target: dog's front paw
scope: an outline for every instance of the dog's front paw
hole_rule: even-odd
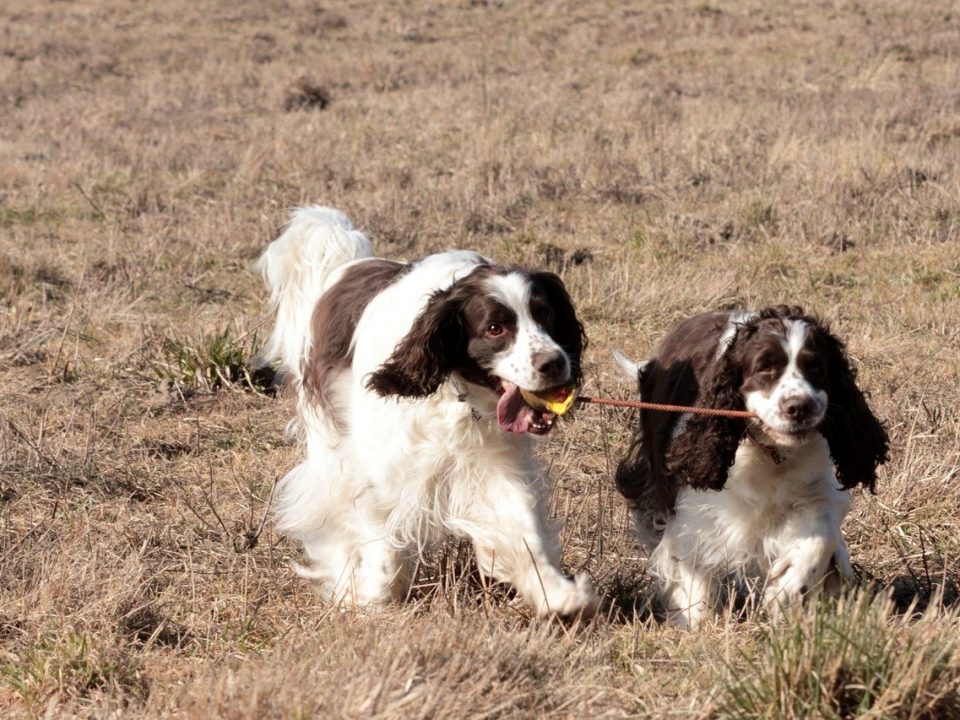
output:
[[[578,615],[585,618],[589,618],[595,614],[599,605],[600,599],[593,586],[592,580],[587,572],[582,571],[574,576],[573,581],[576,588],[568,608],[559,614],[566,616]]]
[[[554,589],[547,601],[541,604],[537,611],[541,617],[556,616],[563,618],[569,618],[578,617],[586,619],[594,615],[599,605],[599,598],[595,591],[589,573],[581,572],[575,575],[573,579],[565,579],[562,585]]]
[[[832,594],[837,594],[842,584],[848,581],[851,573],[845,548],[836,546],[822,539],[815,539],[806,542],[775,562],[768,573],[764,597],[764,603],[772,617],[777,617],[786,608],[800,603],[811,591],[825,589]]]
[[[767,578],[763,599],[764,605],[772,616],[778,616],[783,610],[800,602],[815,580],[812,569],[794,565],[791,558],[782,558],[773,564]]]
[[[683,630],[696,630],[712,616],[711,608],[705,592],[693,592],[700,587],[685,588],[678,584],[673,584],[664,589],[662,598],[665,622],[668,626]]]

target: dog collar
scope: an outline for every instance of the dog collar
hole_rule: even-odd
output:
[[[475,421],[480,421],[483,417],[479,411],[469,401],[469,394],[456,380],[452,380],[451,383],[456,393],[456,398],[458,402],[467,404],[470,410],[471,415]]]
[[[751,430],[748,429],[747,434],[750,441],[768,453],[775,465],[781,464],[786,460],[786,456],[782,452],[779,447],[765,443],[757,439]]]

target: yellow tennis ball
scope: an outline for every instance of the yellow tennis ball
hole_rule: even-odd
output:
[[[577,392],[575,386],[570,385],[537,392],[521,389],[521,395],[528,405],[536,409],[549,412],[559,416],[566,414],[574,404]]]

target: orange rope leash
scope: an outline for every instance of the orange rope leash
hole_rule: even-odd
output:
[[[614,399],[610,398],[600,398],[585,396],[577,396],[576,401],[582,403],[587,403],[634,409],[642,409],[667,412],[689,413],[713,416],[752,419],[757,417],[753,412],[745,411],[685,406],[639,401]]]

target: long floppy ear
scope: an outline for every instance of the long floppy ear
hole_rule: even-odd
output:
[[[671,443],[667,453],[667,466],[671,474],[687,485],[697,489],[721,490],[724,486],[741,440],[746,430],[746,423],[743,419],[697,415],[689,415],[684,422],[679,434]],[[740,410],[744,409],[743,399],[739,389],[742,383],[742,374],[737,363],[732,362],[727,352],[713,363],[700,381],[697,405],[710,408]]]
[[[616,487],[624,497],[637,503],[644,497],[650,487],[651,469],[647,454],[650,443],[642,418],[638,418],[636,428],[632,436],[628,451],[618,465],[615,476]],[[628,365],[637,382],[639,391],[642,396],[644,385],[644,373],[660,369],[657,360],[650,360],[642,370],[638,365],[632,363],[619,353],[615,352],[616,361],[626,370]]]
[[[876,468],[888,459],[888,435],[883,425],[870,408],[864,394],[856,384],[857,373],[850,363],[842,342],[821,325],[818,329],[826,353],[828,380],[828,409],[820,431],[827,441],[831,456],[835,464],[838,481],[846,490],[861,484],[875,492]]]
[[[571,375],[574,382],[579,384],[582,379],[581,359],[588,342],[584,328],[577,316],[571,299],[561,278],[553,273],[540,271],[532,274],[532,279],[543,291],[554,313],[553,327],[550,334],[569,356],[571,363]]]
[[[645,452],[644,434],[642,425],[638,423],[626,455],[619,463],[615,475],[616,486],[620,493],[627,499],[638,503],[651,489],[651,468]]]
[[[415,397],[425,397],[433,394],[448,377],[464,347],[466,341],[461,312],[463,299],[451,289],[435,292],[425,308],[416,319],[411,329],[394,350],[390,358],[366,380],[366,387],[382,396]]]

